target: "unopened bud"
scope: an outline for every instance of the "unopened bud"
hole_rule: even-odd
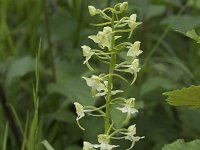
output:
[[[89,13],[91,16],[95,16],[97,13],[97,11],[95,7],[93,6],[88,6],[89,12]]]
[[[124,2],[120,4],[120,12],[125,12],[128,8],[128,2]]]

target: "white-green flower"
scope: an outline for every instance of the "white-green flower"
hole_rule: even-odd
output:
[[[131,61],[125,61],[121,63],[116,65],[115,68],[116,71],[127,72],[133,74],[135,74],[140,71],[141,68],[139,68],[139,59],[135,59]]]
[[[88,6],[89,12],[90,15],[93,16],[94,16],[98,13],[96,8],[93,6]]]
[[[106,88],[101,92],[100,92],[95,95],[96,97],[101,96],[105,96],[108,92],[108,87],[107,89],[108,81],[104,81],[104,84]],[[115,91],[112,90],[111,93],[111,95],[115,95],[115,94],[123,92],[122,90],[113,90]],[[112,86],[111,88],[112,89]]]
[[[92,95],[97,97],[100,96],[104,96],[106,95],[108,91],[107,86],[108,81],[103,81],[101,78],[101,77],[94,75],[93,74],[91,78],[83,77],[82,78],[86,80],[87,85],[92,88]],[[124,91],[118,90],[113,90],[115,91],[111,91],[111,95],[114,95],[118,93],[122,92]]]
[[[92,52],[90,47],[85,45],[84,45],[80,47],[83,49],[83,56],[86,57],[85,62],[84,60],[83,64],[87,63],[92,56],[93,55],[96,53]]]
[[[131,147],[128,149],[131,149],[135,144],[135,142],[139,141],[139,140],[144,138],[144,135],[143,137],[135,136],[136,134],[136,125],[132,125],[128,127],[128,132],[126,133],[121,133],[126,135],[125,138],[126,140],[130,140],[132,143]]]
[[[101,134],[99,135],[98,136],[98,142],[101,144],[94,144],[94,148],[100,148],[100,150],[112,150],[114,148],[118,147],[118,145],[111,145],[109,144],[110,140],[110,136],[105,134]]]
[[[122,113],[127,113],[128,115],[137,113],[138,111],[139,110],[135,109],[135,98],[130,98],[126,100],[125,99],[125,104],[122,104],[125,106],[121,108],[117,107],[118,110],[122,111]]]
[[[132,14],[129,18],[130,19],[126,22],[128,22],[128,26],[132,29],[133,29],[137,26],[136,21],[137,15],[136,14]]]
[[[95,43],[99,44],[100,47],[104,49],[105,47],[109,48],[111,44],[110,45],[111,39],[112,28],[110,27],[105,27],[104,26],[103,31],[99,31],[97,35],[92,35],[88,37],[88,38],[92,39]]]
[[[134,59],[134,61],[132,61],[132,63],[128,65],[123,66],[128,68],[123,71],[128,72],[132,74],[135,73],[139,72],[141,68],[139,68],[139,59]]]
[[[94,75],[93,74],[91,78],[83,77],[82,78],[86,80],[87,85],[93,89],[98,90],[96,91],[101,91],[106,89],[106,87],[102,80],[99,76]]]
[[[77,120],[78,120],[85,116],[84,109],[84,107],[80,104],[77,102],[74,103],[76,109],[77,117],[76,121]]]
[[[106,82],[107,81],[103,81],[99,76],[94,75],[93,74],[91,78],[83,77],[82,78],[86,80],[87,85],[92,88],[92,95],[95,96],[103,96],[107,93],[104,92],[107,91]],[[97,91],[98,93],[95,92]]]
[[[142,42],[138,41],[135,41],[137,42],[133,42],[135,43],[129,46],[126,47],[129,48],[128,53],[127,51],[127,56],[130,56],[134,58],[140,55],[140,54],[144,51],[140,50],[140,43]]]
[[[129,18],[123,21],[123,22],[127,23],[130,29],[131,29],[131,34],[132,32],[137,26],[141,24],[141,22],[136,22],[137,15],[136,14],[132,14]]]
[[[83,142],[83,149],[81,150],[94,150],[94,149],[93,146],[94,148],[93,144],[92,144],[88,142]]]

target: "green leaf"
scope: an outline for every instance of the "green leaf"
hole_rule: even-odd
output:
[[[163,150],[199,150],[200,144],[200,140],[196,140],[189,142],[186,143],[183,139],[179,139],[174,142],[170,144],[165,145],[162,149]]]
[[[115,124],[116,127],[118,128],[122,128],[124,124],[123,123],[124,119],[125,121],[126,115],[126,114],[121,112],[121,111],[115,108],[120,107],[122,106],[118,104],[113,104],[111,107],[111,113],[112,119]]]
[[[190,67],[189,69],[185,64],[183,60],[177,58],[173,58],[173,57],[171,58],[166,58],[166,60],[170,63],[175,67],[176,67],[175,70],[172,70],[174,71],[169,73],[172,74],[173,72],[173,76],[178,75],[176,74],[181,74],[182,71],[182,75],[187,76],[187,78],[192,79],[194,79],[194,76],[191,70],[190,71]]]
[[[191,87],[180,89],[181,90],[176,90],[169,92],[163,93],[163,95],[168,96],[167,101],[170,105],[179,106],[186,106],[198,108],[200,107],[200,86],[189,86]]]
[[[73,78],[75,79],[71,79],[71,81],[65,82],[65,85],[57,84],[56,83],[48,84],[47,89],[50,94],[55,93],[65,96],[69,100],[72,102],[76,102],[77,101],[84,105],[93,105],[95,101],[94,100],[91,96],[90,90],[83,81],[82,82],[80,78]]]
[[[171,27],[175,30],[176,30],[185,31],[183,32],[190,30],[199,26],[200,22],[200,18],[199,14],[198,16],[185,15],[181,15],[183,16],[177,17],[176,15],[172,15],[174,16],[165,17],[161,23],[161,24],[165,24],[170,25],[171,23]]]
[[[199,36],[193,28],[192,30],[188,31],[185,33],[181,31],[177,31],[179,32],[190,38],[194,40],[198,43],[200,43],[200,34]]]
[[[17,77],[21,77],[30,72],[33,72],[35,67],[34,68],[35,61],[34,63],[34,59],[29,56],[25,56],[25,57],[14,60],[10,66],[9,67],[6,74],[6,79],[5,81],[7,86],[8,86],[12,83],[13,79]]]
[[[163,78],[163,77],[156,76],[154,77],[149,78],[142,84],[140,94],[143,95],[147,94],[148,93],[154,91],[152,90],[161,89],[170,90],[175,89],[177,88],[176,84],[175,84],[171,81],[168,79]],[[163,84],[160,84],[161,83]]]
[[[200,119],[196,119],[199,118],[200,118],[200,109],[186,109],[183,107],[178,109],[177,109],[181,123],[181,126],[185,129],[183,129],[186,134],[189,133],[193,133],[192,136],[194,137],[199,136],[200,130]],[[185,130],[186,128],[187,130],[187,131]]]
[[[8,123],[7,121],[4,134],[3,143],[2,150],[6,150],[7,149],[7,145],[8,131]]]
[[[58,110],[58,111],[51,113],[47,114],[46,117],[50,118],[50,119],[58,121],[67,123],[72,124],[75,120],[74,121],[74,116],[71,112],[63,110]]]
[[[54,149],[49,143],[47,140],[45,140],[41,142],[45,147],[47,150],[54,150]]]

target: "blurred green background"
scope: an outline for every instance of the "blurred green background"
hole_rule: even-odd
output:
[[[95,34],[99,28],[90,26],[89,23],[97,23],[102,22],[100,17],[89,17],[87,6],[91,5],[101,9],[111,6],[123,0],[20,0],[16,1],[10,0],[0,0],[0,115],[0,148],[3,144],[3,139],[6,123],[9,122],[7,146],[7,150],[20,149],[23,135],[23,131],[27,120],[31,121],[33,117],[34,107],[32,89],[35,82],[35,57],[37,53],[40,38],[42,42],[41,56],[39,65],[40,81],[40,87],[39,94],[40,98],[39,111],[39,123],[38,128],[39,141],[46,139],[57,150],[81,150],[83,139],[96,144],[96,135],[102,132],[103,128],[103,119],[102,122],[93,117],[87,117],[81,120],[81,124],[88,130],[85,132],[81,131],[76,124],[76,116],[73,102],[78,101],[84,105],[88,105],[92,104],[97,105],[104,103],[104,101],[91,98],[90,90],[80,76],[92,74],[83,63],[82,49],[80,47],[83,45],[94,45],[87,37],[88,35]],[[164,144],[170,143],[174,141],[178,138],[183,138],[187,141],[200,138],[200,111],[182,107],[177,108],[169,106],[165,101],[165,98],[162,93],[170,90],[177,89],[191,85],[200,85],[200,46],[190,39],[175,31],[176,30],[185,32],[194,28],[200,33],[200,0],[128,0],[129,4],[129,8],[126,15],[137,13],[139,21],[144,22],[134,33],[132,37],[129,41],[133,42],[137,40],[141,41],[141,45],[143,52],[140,58],[142,69],[138,76],[137,82],[132,86],[116,81],[115,82],[120,88],[126,91],[122,96],[129,97],[135,97],[137,100],[137,106],[140,112],[136,117],[132,119],[130,124],[137,124],[137,135],[141,136],[145,135],[145,139],[138,142],[134,148],[138,150],[160,150]],[[114,120],[120,122],[121,120],[119,113],[115,112],[113,116]],[[92,64],[97,67],[102,65],[93,59]],[[131,143],[119,143],[123,146]],[[40,145],[38,149],[44,149]]]

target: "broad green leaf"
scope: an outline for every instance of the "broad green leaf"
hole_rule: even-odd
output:
[[[189,133],[193,133],[194,136],[192,137],[198,136],[198,135],[200,131],[200,119],[196,119],[199,118],[200,118],[200,109],[186,109],[183,107],[178,109],[177,109],[181,123],[182,128],[183,126],[183,131]]]
[[[21,77],[28,73],[32,71],[34,71],[35,66],[34,63],[35,65],[35,60],[29,56],[25,56],[25,57],[14,60],[8,68],[6,75],[6,79],[5,81],[7,86],[9,86],[13,80],[13,79],[17,77]]]
[[[66,85],[62,85],[54,83],[48,85],[47,88],[48,92],[51,93],[56,93],[64,96],[68,98],[71,102],[75,102],[77,101],[84,105],[89,105],[94,104],[94,97],[93,99],[90,92],[90,88],[87,87],[83,81],[82,82],[80,78],[76,78],[69,81],[64,84]]]
[[[47,150],[54,150],[54,149],[49,143],[47,140],[45,140],[41,142],[45,147]]]
[[[86,116],[84,119],[80,120],[81,124],[86,130],[88,132],[84,132],[83,137],[83,139],[87,139],[87,141],[90,141],[92,143],[96,143],[97,141],[96,142],[97,138],[96,140],[97,135],[103,131],[104,129],[104,124],[103,117],[98,117]]]
[[[189,86],[191,87],[180,89],[181,90],[176,90],[169,92],[162,93],[164,94],[162,95],[168,96],[167,101],[170,105],[179,106],[186,106],[198,108],[200,107],[200,86]]]
[[[200,34],[199,36],[193,28],[192,30],[188,31],[185,33],[181,31],[177,31],[179,32],[190,38],[194,40],[198,43],[200,43]]]
[[[111,115],[112,119],[114,122],[116,127],[119,128],[123,127],[124,124],[123,123],[126,118],[126,114],[121,112],[121,111],[115,108],[119,107],[123,107],[121,105],[117,104],[113,104],[111,107]]]
[[[50,119],[58,121],[67,123],[72,124],[75,120],[74,119],[74,115],[70,112],[63,110],[58,110],[58,111],[51,113],[47,114],[46,117],[50,118]]]
[[[162,88],[163,89],[169,89],[167,90],[175,89],[177,88],[176,84],[175,84],[171,81],[168,79],[156,76],[154,77],[148,78],[143,84],[141,87],[141,91],[140,91],[141,93],[139,94],[144,95],[154,90]]]
[[[76,66],[75,68],[73,64],[70,64],[64,61],[56,61],[56,83],[52,83],[47,85],[47,91],[51,94],[56,93],[65,96],[69,101],[73,102],[77,101],[81,103],[83,105],[90,105],[94,104],[94,99],[92,98],[90,90],[91,90],[83,79],[81,79],[81,75],[80,72],[83,72],[81,66]]]
[[[163,150],[199,150],[200,146],[200,140],[196,140],[189,142],[186,143],[183,139],[179,139],[174,142],[170,144],[165,145],[162,149]]]
[[[174,14],[173,16],[171,16],[164,18],[162,22],[160,23],[163,24],[167,24],[167,25],[171,24],[171,27],[175,30],[176,30],[185,31],[183,32],[190,30],[199,26],[200,22],[200,16],[198,15],[199,16],[183,15],[177,18]]]
[[[185,76],[186,74],[187,78],[194,79],[194,75],[193,74],[190,70],[190,68],[188,68],[185,64],[183,60],[177,58],[171,57],[173,58],[166,58],[167,61],[173,65],[175,65],[173,66],[177,68],[174,70],[173,69],[173,73],[177,74],[179,73],[175,70],[179,70],[180,68],[180,72],[181,70],[184,76]],[[169,73],[172,74],[172,72]]]

